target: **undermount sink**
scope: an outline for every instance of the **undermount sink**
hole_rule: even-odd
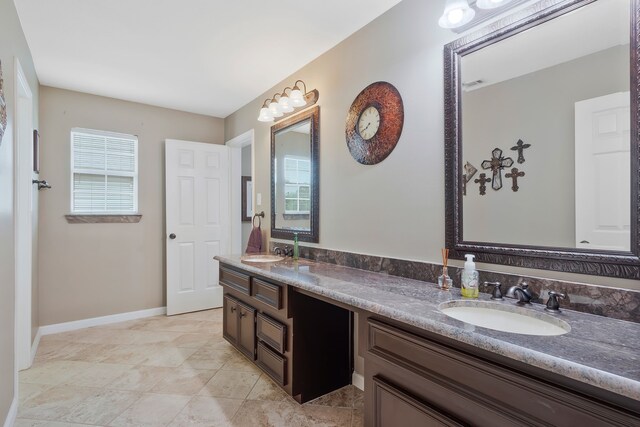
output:
[[[562,320],[547,314],[517,306],[484,301],[460,300],[455,300],[440,304],[438,308],[441,312],[448,316],[466,323],[494,330],[525,335],[552,336],[562,335],[570,332],[571,328],[569,324]]]
[[[246,255],[241,257],[241,261],[251,262],[258,263],[266,263],[282,261],[284,258],[283,256],[267,254],[258,254],[256,255]]]

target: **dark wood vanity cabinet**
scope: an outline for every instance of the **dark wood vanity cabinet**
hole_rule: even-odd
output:
[[[366,335],[360,339],[364,346],[365,368],[365,425],[378,427],[445,426],[590,426],[640,426],[640,409],[636,403],[612,395],[610,400],[602,394],[566,380],[555,382],[553,378],[533,367],[519,369],[499,363],[496,358],[486,357],[478,350],[457,347],[453,342],[437,335],[380,320],[362,315],[358,331]]]
[[[303,403],[349,384],[353,370],[352,319],[351,313],[347,310],[304,294],[286,285],[222,264],[220,268],[220,282],[224,290],[223,337],[251,360],[298,402]]]
[[[224,337],[231,342],[243,353],[253,361],[256,357],[256,340],[255,327],[256,309],[232,297],[224,295],[224,312],[223,321]]]

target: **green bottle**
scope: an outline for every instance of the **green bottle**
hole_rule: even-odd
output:
[[[293,258],[294,260],[298,260],[299,256],[298,237],[298,232],[294,233],[294,241],[293,254]]]

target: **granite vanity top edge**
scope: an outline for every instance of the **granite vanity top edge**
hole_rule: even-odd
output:
[[[472,346],[515,360],[588,384],[640,401],[640,381],[625,377],[563,358],[548,354],[516,344],[451,325],[423,316],[419,316],[357,296],[347,294],[331,289],[311,284],[243,262],[238,257],[216,256],[215,259],[230,265],[334,300],[357,308],[417,327]],[[313,265],[334,266],[330,264],[305,259],[304,262]],[[412,279],[402,279],[408,283],[415,283],[420,282]],[[455,320],[454,323],[465,324]],[[372,274],[385,274],[366,272]],[[345,269],[356,270],[351,268]]]

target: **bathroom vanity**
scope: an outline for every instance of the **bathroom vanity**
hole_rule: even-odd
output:
[[[303,403],[351,383],[353,358],[351,334],[352,315],[348,310],[294,291],[292,287],[263,275],[224,263],[220,268],[220,283],[224,289],[223,337],[258,366],[299,403]]]
[[[515,425],[556,426],[640,425],[640,372],[637,368],[640,351],[640,324],[565,310],[556,315],[571,326],[571,332],[557,336],[537,336],[513,334],[474,326],[448,317],[437,309],[440,304],[459,299],[458,290],[440,291],[435,284],[301,259],[259,264],[243,262],[239,256],[215,257],[221,262],[220,279],[225,295],[225,337],[300,403],[349,383],[351,378],[351,312],[358,314],[358,352],[365,360],[365,426],[461,425],[511,426]],[[544,311],[542,305],[535,304],[522,310]],[[511,300],[496,304],[514,305]]]

